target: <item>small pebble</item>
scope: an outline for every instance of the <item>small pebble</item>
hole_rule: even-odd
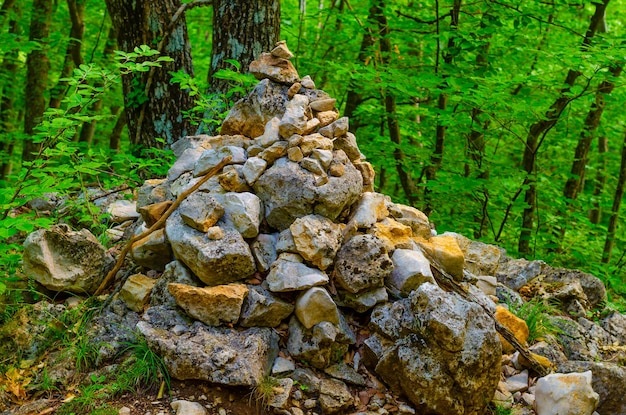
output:
[[[123,407],[119,409],[118,414],[121,415],[130,415],[131,413],[131,412],[130,408],[126,407]]]

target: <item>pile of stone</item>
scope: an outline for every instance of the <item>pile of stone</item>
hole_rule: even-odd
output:
[[[601,282],[586,274],[553,270],[539,261],[512,260],[501,249],[452,234],[437,235],[424,213],[412,207],[394,203],[386,196],[373,191],[374,171],[360,151],[346,117],[340,118],[333,99],[306,76],[301,79],[289,59],[293,56],[282,42],[270,53],[264,53],[249,69],[261,81],[248,96],[237,102],[222,125],[221,135],[185,137],[173,146],[177,159],[165,179],[149,180],[138,190],[136,207],[144,222],[135,231],[138,235],[156,222],[178,196],[198,182],[227,156],[230,162],[187,198],[167,220],[166,226],[134,244],[132,254],[135,263],[163,274],[129,276],[116,299],[95,325],[98,338],[110,344],[100,352],[102,361],[112,358],[121,341],[112,334],[115,327],[135,324],[153,349],[163,356],[172,377],[254,387],[267,380],[269,374],[278,378],[280,392],[270,404],[279,414],[346,413],[360,408],[363,414],[405,413],[482,415],[493,398],[509,405],[519,401],[529,408],[536,404],[538,415],[560,413],[553,382],[535,386],[524,363],[495,331],[492,314],[513,329],[522,343],[529,334],[522,323],[496,301],[520,299],[517,291],[533,282],[541,289],[552,282],[556,287],[542,293],[559,300],[567,312],[585,320],[585,314],[607,298]],[[54,229],[33,233],[25,243],[25,271],[50,289],[94,293],[112,259],[93,239],[73,254],[69,241],[75,234],[62,227],[62,242]],[[565,403],[585,406],[579,413],[591,414],[598,404],[598,396],[591,388],[591,374],[602,405],[612,405],[626,414],[626,403],[610,401],[611,385],[598,383],[597,368],[589,365],[560,367],[563,372],[585,372]],[[626,321],[618,315],[613,333],[586,319],[603,341],[596,344],[598,355],[602,346],[626,343]],[[449,274],[480,303],[468,301],[438,286],[432,273],[431,264]],[[534,352],[547,357],[545,365],[572,364],[554,344],[535,347]],[[390,395],[368,392],[385,388],[376,379],[382,380],[394,394],[404,396],[410,404],[399,403]],[[612,367],[612,376],[626,380],[626,374]],[[580,348],[589,351],[591,340],[582,339]],[[88,267],[77,266],[79,252]]]

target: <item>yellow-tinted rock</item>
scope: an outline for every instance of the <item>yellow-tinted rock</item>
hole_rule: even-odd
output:
[[[415,240],[426,254],[427,258],[434,260],[438,266],[442,267],[443,270],[448,273],[458,281],[463,280],[464,258],[463,253],[454,237],[445,235],[439,235],[426,240]]]
[[[555,370],[555,365],[549,359],[545,357],[531,352],[531,356],[544,368],[550,371]],[[529,361],[520,354],[518,360],[522,367],[530,368],[531,366]]]
[[[156,203],[141,207],[138,210],[145,222],[147,227],[150,227],[160,219],[167,209],[171,206],[173,202],[168,200],[163,202]]]
[[[179,306],[184,309],[188,315],[210,326],[218,326],[222,324],[236,323],[239,318],[244,300],[248,293],[248,288],[243,284],[229,284],[203,288],[195,287],[184,284],[170,283],[168,286],[168,290],[172,295]]]
[[[129,277],[128,278],[122,287],[120,292],[119,297],[127,304],[128,308],[136,312],[142,312],[144,307],[147,303],[152,289],[157,281],[142,274],[136,274]]]
[[[388,252],[392,252],[396,249],[413,249],[414,245],[412,238],[412,231],[411,227],[402,224],[391,218],[386,218],[382,221],[374,224],[371,229],[371,233],[383,241]]]
[[[511,331],[520,343],[525,344],[529,335],[529,330],[525,321],[516,316],[503,306],[497,306],[495,316],[496,320]],[[499,334],[502,345],[503,353],[509,354],[515,351],[514,347]]]

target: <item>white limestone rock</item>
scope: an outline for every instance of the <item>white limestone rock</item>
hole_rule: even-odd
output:
[[[538,380],[535,389],[535,408],[537,415],[553,415],[568,414],[591,415],[598,405],[599,400],[599,396],[593,389],[591,385],[592,377],[592,371],[587,371],[582,373],[570,373],[566,374],[558,373],[550,374]]]
[[[323,321],[327,321],[337,325],[339,324],[339,312],[336,305],[326,290],[320,287],[312,287],[299,296],[295,305],[295,314],[303,326],[308,329]]]
[[[386,285],[397,295],[403,297],[407,297],[411,292],[422,284],[427,282],[435,284],[435,280],[430,267],[430,263],[420,250],[396,249],[391,258],[393,265],[393,270],[386,281]]]
[[[329,279],[328,275],[316,268],[309,267],[301,262],[294,262],[294,255],[297,259],[300,255],[290,254],[281,254],[277,260],[272,265],[266,280],[269,285],[269,289],[274,292],[281,292],[305,290],[314,286],[324,285],[328,283]]]
[[[340,226],[329,219],[319,215],[309,215],[296,219],[289,227],[297,252],[307,261],[311,263],[323,271],[333,264],[337,252],[341,246],[342,238],[342,230]]]

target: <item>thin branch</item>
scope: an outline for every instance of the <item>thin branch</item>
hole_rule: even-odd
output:
[[[487,0],[487,1],[501,6],[508,9],[514,10],[520,14],[532,19],[536,20],[542,23],[561,28],[581,38],[585,38],[585,35],[582,34],[566,26],[547,20],[542,19],[534,15],[530,14],[526,14],[519,10],[518,8],[508,4],[502,3],[498,1],[492,0]]]
[[[460,284],[449,274],[426,252],[424,252],[430,263],[430,267],[438,285],[443,289],[454,292],[467,301],[474,303],[480,306],[493,321],[496,331],[516,349],[529,363],[531,368],[540,376],[546,376],[550,372],[549,368],[542,366],[524,344],[522,344],[508,328],[501,324],[489,310],[482,303]]]
[[[159,219],[156,223],[155,223],[146,231],[129,239],[125,247],[119,255],[116,263],[113,269],[107,274],[93,295],[100,295],[106,289],[122,266],[125,258],[132,248],[134,243],[143,239],[164,226],[167,219],[179,206],[187,197],[198,189],[207,181],[221,170],[227,164],[231,161],[232,156],[228,156],[224,158],[199,181],[189,189],[180,194],[176,200]]]
[[[429,20],[424,20],[420,19],[417,17],[406,14],[396,10],[396,14],[399,16],[407,18],[421,24],[434,24],[438,23],[439,20],[442,20],[452,15],[452,11],[442,15],[438,15],[435,19]]]

